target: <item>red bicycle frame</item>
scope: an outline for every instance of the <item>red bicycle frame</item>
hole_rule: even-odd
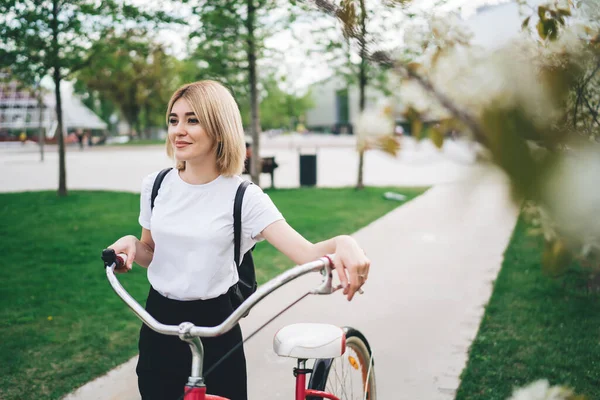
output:
[[[309,396],[325,399],[336,400],[340,400],[339,398],[329,393],[321,391],[310,389],[306,389],[306,376],[307,370],[302,369],[302,370],[295,370],[296,378],[296,395],[295,400],[305,400]]]
[[[206,394],[206,387],[193,387],[185,386],[185,394],[183,398],[185,400],[229,400],[229,399],[222,397],[214,395]]]
[[[325,392],[306,388],[306,374],[311,371],[303,368],[294,369],[294,373],[296,377],[296,381],[295,400],[305,400],[309,396],[323,399],[334,400],[340,400],[339,398],[332,394]],[[184,400],[228,400],[228,399],[218,396],[206,394],[206,387],[192,387],[186,386]],[[298,363],[304,367],[305,360]]]

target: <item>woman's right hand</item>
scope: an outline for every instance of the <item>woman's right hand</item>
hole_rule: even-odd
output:
[[[127,258],[126,262],[124,266],[120,268],[115,268],[115,272],[122,273],[127,272],[132,269],[132,265],[135,259],[136,251],[136,244],[138,240],[135,236],[129,235],[121,238],[107,248],[114,250],[116,254],[122,253],[126,254]]]

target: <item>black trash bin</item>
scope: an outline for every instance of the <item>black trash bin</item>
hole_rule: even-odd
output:
[[[315,186],[317,181],[317,154],[300,154],[300,186]]]

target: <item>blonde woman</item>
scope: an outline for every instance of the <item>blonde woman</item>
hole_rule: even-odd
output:
[[[126,236],[116,241],[110,248],[128,255],[125,271],[129,270],[134,262],[147,269],[151,286],[145,309],[163,324],[177,324],[186,321],[203,326],[217,326],[234,311],[227,291],[239,280],[234,258],[233,223],[233,204],[245,158],[245,141],[240,113],[234,98],[225,87],[215,81],[200,81],[182,86],[173,95],[167,107],[168,138],[166,144],[168,154],[176,161],[176,167],[166,175],[152,209],[150,204],[152,187],[158,171],[145,178],[142,184],[139,222],[142,227],[141,238]],[[297,264],[309,262],[329,253],[336,253],[335,264],[346,295],[349,301],[366,280],[370,263],[363,251],[350,236],[339,236],[313,245],[289,226],[269,197],[257,185],[249,185],[243,200],[241,254],[245,254],[256,242],[265,239]],[[189,346],[177,337],[161,335],[142,325],[139,342],[138,385],[143,399],[175,400],[183,394],[191,364]],[[206,377],[208,392],[235,400],[247,399],[245,355],[241,346]],[[205,352],[204,365],[206,370],[243,339],[238,326],[226,335],[203,339]]]

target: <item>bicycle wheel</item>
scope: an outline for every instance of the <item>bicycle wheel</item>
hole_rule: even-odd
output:
[[[346,352],[340,357],[325,359],[316,359],[308,387],[310,389],[328,392],[343,400],[376,400],[375,372],[371,349],[364,335],[359,331],[349,327],[344,327],[346,338]],[[307,397],[307,400],[321,400],[314,397]]]

